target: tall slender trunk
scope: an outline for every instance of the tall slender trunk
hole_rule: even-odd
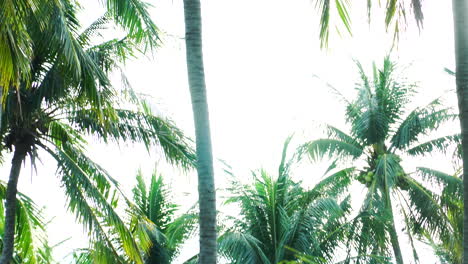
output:
[[[389,229],[390,240],[393,250],[395,259],[397,264],[404,264],[401,250],[395,225],[395,221],[394,217],[392,204],[391,202],[390,187],[389,189],[388,186],[384,189],[385,195],[385,204],[387,208],[386,208],[390,214],[390,231]]]
[[[216,240],[216,200],[214,179],[211,141],[209,119],[202,50],[202,29],[200,0],[184,0],[186,54],[189,84],[190,89],[196,136],[197,169],[198,173],[198,184],[200,215],[200,244],[199,263],[204,264],[211,264],[216,263],[216,253],[217,249]]]
[[[394,218],[392,212],[391,224],[389,232],[390,236],[390,239],[394,253],[394,254],[396,261],[397,264],[404,264],[400,246],[399,244],[397,232],[396,231]]]
[[[12,165],[6,191],[5,208],[5,224],[3,240],[3,245],[2,254],[0,260],[0,264],[9,264],[12,259],[14,248],[14,239],[16,220],[16,206],[17,185],[20,173],[22,162],[24,161],[26,154],[26,148],[20,144],[15,147],[14,155],[12,161]]]
[[[468,12],[468,0],[453,0],[452,2],[454,26],[455,48],[456,70],[456,86],[458,101],[462,138],[463,164],[463,182],[464,190],[468,190],[468,20],[467,16]],[[468,192],[464,192],[464,209],[463,232],[463,264],[468,264]]]

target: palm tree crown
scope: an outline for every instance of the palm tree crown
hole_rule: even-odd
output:
[[[231,189],[233,196],[228,199],[226,203],[234,203],[240,206],[240,217],[231,219],[234,225],[226,230],[219,240],[219,248],[223,256],[229,259],[230,263],[278,263],[281,261],[296,260],[296,251],[308,255],[313,262],[322,263],[333,259],[334,253],[344,236],[345,217],[350,211],[350,202],[348,198],[344,198],[341,202],[337,202],[336,198],[342,195],[349,183],[348,170],[343,170],[333,174],[310,190],[304,189],[290,178],[290,168],[295,159],[286,160],[286,150],[289,140],[285,144],[282,160],[277,177],[272,177],[264,171],[254,174],[254,183],[250,185],[244,185],[235,180]]]
[[[365,162],[365,166],[356,171],[356,179],[367,187],[367,194],[362,205],[361,212],[351,231],[356,249],[360,255],[369,254],[385,256],[389,254],[388,250],[391,245],[397,263],[403,263],[395,226],[392,202],[398,202],[402,210],[406,228],[412,242],[411,226],[418,225],[426,226],[435,232],[446,232],[449,225],[436,199],[436,195],[405,170],[402,165],[402,158],[406,156],[424,156],[436,150],[444,151],[451,145],[460,141],[458,134],[435,138],[422,143],[417,141],[423,136],[427,136],[441,125],[455,118],[449,108],[443,107],[439,98],[424,106],[407,113],[406,108],[415,92],[413,85],[395,80],[395,66],[387,56],[384,61],[383,68],[379,70],[374,64],[373,79],[368,78],[361,65],[357,63],[361,79],[357,89],[358,94],[354,101],[344,100],[346,105],[346,121],[351,125],[351,133],[348,134],[330,125],[326,125],[328,138],[314,140],[303,145],[300,151],[307,152],[313,160],[326,156],[350,159],[354,162],[361,160]]]
[[[112,13],[106,14],[81,33],[79,32],[80,26],[76,18],[77,8],[75,4],[65,1],[60,8],[55,6],[55,1],[49,1],[50,9],[54,14],[48,24],[35,23],[34,17],[27,21],[27,31],[34,45],[31,50],[32,58],[28,76],[20,79],[19,88],[6,90],[5,108],[2,112],[0,135],[2,156],[8,150],[14,150],[11,174],[6,193],[6,212],[4,250],[9,253],[2,256],[1,263],[7,263],[12,251],[11,242],[15,214],[16,186],[22,163],[28,155],[33,165],[41,150],[48,153],[57,161],[58,173],[67,197],[68,209],[75,214],[78,221],[84,224],[92,238],[92,242],[99,242],[101,246],[95,256],[97,262],[104,261],[102,256],[121,256],[124,251],[125,258],[113,263],[122,262],[126,259],[142,264],[140,243],[144,245],[145,235],[139,237],[129,230],[138,230],[139,224],[128,228],[126,223],[116,214],[112,205],[120,192],[118,184],[104,169],[94,162],[85,154],[86,144],[85,136],[91,136],[98,140],[120,142],[142,142],[149,148],[158,144],[164,152],[168,161],[186,167],[191,167],[194,161],[194,155],[188,140],[183,134],[171,121],[153,114],[148,104],[126,85],[121,91],[112,86],[108,77],[111,72],[118,69],[125,60],[135,54],[135,50],[141,50],[141,38],[150,33],[131,34],[119,39],[112,39],[97,45],[91,45],[90,39],[111,22]],[[116,13],[123,7],[115,6]],[[135,23],[127,27],[139,27]]]

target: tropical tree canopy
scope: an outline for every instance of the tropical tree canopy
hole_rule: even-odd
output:
[[[325,263],[334,259],[335,252],[344,238],[345,223],[346,217],[351,210],[349,197],[343,197],[349,183],[348,170],[341,170],[331,175],[309,190],[304,189],[299,182],[294,182],[291,178],[291,167],[295,161],[296,154],[292,160],[286,160],[286,153],[290,138],[285,145],[277,177],[269,175],[266,171],[253,172],[253,184],[245,185],[234,179],[230,191],[232,196],[225,202],[237,204],[240,208],[239,217],[233,217],[228,220],[233,224],[228,226],[219,239],[219,248],[221,255],[228,259],[229,263],[277,263],[281,261],[298,259],[297,252],[307,255],[316,263]]]
[[[149,105],[126,84],[121,90],[111,85],[108,76],[120,66],[140,48],[141,41],[138,36],[130,34],[120,39],[111,39],[96,45],[91,43],[90,39],[101,31],[108,21],[108,17],[122,12],[121,6],[114,6],[115,10],[94,22],[86,29],[80,32],[80,25],[76,19],[77,7],[75,3],[63,2],[61,6],[55,6],[56,1],[47,1],[49,11],[54,14],[46,24],[37,23],[34,16],[24,18],[27,26],[27,33],[34,44],[31,48],[32,60],[29,66],[29,74],[19,79],[19,86],[15,89],[5,90],[6,102],[2,113],[0,133],[2,157],[11,149],[15,151],[10,182],[17,181],[22,163],[28,155],[33,166],[41,151],[45,151],[57,161],[58,173],[67,197],[68,209],[76,215],[77,221],[83,224],[91,237],[91,242],[100,245],[94,256],[97,263],[106,263],[103,256],[118,257],[125,253],[125,259],[143,263],[140,245],[145,245],[146,234],[140,225],[129,226],[116,213],[112,204],[116,202],[120,192],[119,185],[104,169],[90,159],[86,154],[86,136],[105,142],[143,142],[150,151],[152,146],[160,146],[169,162],[188,168],[193,165],[194,157],[190,142],[178,128],[170,120],[153,114]],[[14,208],[15,200],[14,195],[12,201],[7,200],[5,208]],[[7,209],[5,226],[11,225],[14,219],[9,221]],[[125,25],[136,30],[139,24],[129,24]],[[10,189],[16,193],[16,183]]]
[[[446,152],[451,146],[460,143],[460,135],[456,134],[434,138],[420,143],[422,137],[428,137],[442,125],[456,117],[449,108],[444,108],[439,98],[424,106],[408,112],[407,107],[415,93],[415,86],[399,80],[395,73],[395,65],[388,57],[384,59],[383,67],[379,70],[374,64],[372,80],[367,76],[360,63],[357,63],[361,81],[357,87],[357,95],[355,100],[349,101],[343,98],[346,109],[346,121],[351,127],[349,134],[331,125],[326,125],[327,138],[310,141],[303,145],[300,151],[309,155],[311,159],[316,160],[325,157],[337,157],[344,164],[346,160],[355,163],[361,160],[366,165],[355,170],[354,177],[366,187],[367,191],[360,213],[350,231],[350,247],[357,251],[358,255],[374,255],[389,256],[391,247],[398,264],[403,262],[394,220],[394,208],[396,202],[401,209],[402,217],[405,221],[405,229],[414,250],[414,259],[418,258],[413,242],[413,234],[417,233],[414,227],[423,227],[435,234],[440,234],[452,231],[447,217],[439,204],[439,196],[410,173],[405,170],[402,164],[403,157],[419,157],[431,154],[435,151]]]

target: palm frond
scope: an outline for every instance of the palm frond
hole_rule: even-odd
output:
[[[175,218],[175,214],[178,206],[170,201],[170,195],[168,187],[164,183],[162,175],[158,175],[155,169],[151,178],[150,184],[147,189],[144,179],[140,170],[137,174],[137,185],[133,188],[134,200],[144,217],[138,214],[133,217],[134,225],[143,226],[145,233],[149,236],[151,243],[145,255],[145,259],[146,263],[151,263],[157,261],[163,263],[169,263],[177,255],[182,244],[193,232],[198,221],[198,215],[193,212],[185,213]]]
[[[308,193],[314,197],[322,197],[326,196],[337,197],[341,195],[348,190],[351,183],[352,175],[356,168],[347,168],[338,171],[326,177],[314,186]]]
[[[237,232],[227,232],[221,236],[218,240],[218,247],[221,254],[225,257],[229,259],[230,263],[237,263],[239,264],[244,263],[248,264],[263,263],[267,264],[271,262],[263,252],[261,248],[261,243],[258,239],[253,236],[249,234]]]
[[[449,193],[448,195],[452,196],[452,197],[461,195],[463,188],[462,184],[463,182],[461,178],[457,174],[453,175],[442,172],[434,169],[423,167],[418,167],[416,171],[423,179],[431,183],[436,184],[444,188],[444,191]]]
[[[110,116],[105,119],[104,123],[100,122],[96,111],[90,110],[85,110],[75,111],[69,120],[80,129],[92,135],[96,135],[105,142],[112,140],[117,143],[127,141],[136,143],[142,141],[149,151],[151,146],[155,146],[159,145],[163,150],[166,158],[170,163],[182,165],[185,169],[194,166],[195,156],[193,150],[189,144],[189,140],[185,136],[170,120],[141,112],[137,112],[121,109],[115,109],[114,116]]]
[[[325,125],[326,132],[329,138],[340,140],[349,144],[355,145],[357,147],[362,149],[364,148],[360,142],[359,143],[359,138],[356,138],[333,126],[328,124]]]
[[[387,1],[386,12],[385,22],[387,26],[388,27],[396,18],[395,19],[396,16],[398,20],[399,13],[405,13],[404,8],[401,2],[400,4],[398,0],[389,0]],[[410,3],[412,11],[414,15],[414,17],[419,28],[422,28],[424,18],[422,10],[422,0],[411,0],[411,3]],[[406,16],[404,20],[406,23]]]
[[[379,156],[376,162],[375,173],[374,177],[378,185],[382,187],[383,190],[391,190],[397,183],[399,175],[404,171],[400,164],[401,158],[393,154],[385,154],[380,156]]]
[[[453,120],[456,116],[451,113],[449,108],[440,108],[440,100],[436,99],[426,106],[422,108],[418,108],[412,111],[402,122],[391,139],[391,148],[403,149],[406,148],[416,141],[419,137],[437,129],[442,124],[450,120]]]
[[[57,147],[55,152],[45,147],[49,154],[57,160],[59,168],[58,172],[61,176],[61,180],[65,189],[68,200],[68,207],[71,212],[75,213],[77,220],[84,225],[85,230],[89,232],[94,243],[99,243],[100,246],[95,249],[98,256],[107,256],[103,253],[112,253],[108,258],[120,259],[123,252],[129,259],[138,263],[143,263],[140,249],[135,241],[133,236],[123,221],[115,211],[111,203],[113,197],[112,186],[117,183],[108,176],[107,172],[94,163],[80,151],[68,145],[62,147]],[[99,263],[106,263],[102,258]]]
[[[441,152],[445,154],[448,148],[455,145],[461,144],[461,134],[454,134],[456,135],[445,136],[441,137],[421,143],[415,146],[413,146],[406,150],[406,154],[407,153],[413,156],[421,155],[422,156],[433,153],[435,151]]]
[[[400,178],[400,183],[401,189],[407,192],[409,198],[407,202],[410,212],[409,217],[409,221],[413,232],[417,234],[423,230],[430,230],[431,234],[443,233],[448,232],[453,232],[450,227],[448,220],[443,211],[440,205],[438,196],[426,188],[420,183],[408,176],[404,176]]]
[[[109,16],[108,14],[104,14],[98,18],[94,21],[86,28],[79,34],[78,39],[79,43],[84,46],[89,45],[91,38],[97,36],[101,36],[100,31],[107,28],[107,24],[108,25],[110,21]]]
[[[302,145],[300,151],[307,152],[312,160],[315,161],[328,156],[330,158],[350,158],[355,159],[359,157],[363,154],[363,149],[358,145],[352,144],[339,140],[333,139],[329,139],[325,138],[311,141]]]
[[[119,25],[138,43],[145,43],[146,47],[151,49],[155,48],[159,43],[159,31],[156,25],[151,18],[149,11],[150,5],[142,0],[106,0],[105,2],[108,14]]]
[[[321,43],[321,47],[327,47],[330,34],[329,30],[330,26],[330,20],[331,16],[330,14],[333,3],[333,1],[329,0],[316,0],[316,7],[320,13],[320,33],[319,35]],[[350,1],[346,0],[335,0],[334,3],[341,22],[342,22],[345,27],[347,32],[351,35],[351,18],[348,10],[350,6]]]

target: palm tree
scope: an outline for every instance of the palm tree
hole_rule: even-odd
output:
[[[346,216],[351,210],[349,196],[337,202],[336,198],[343,196],[350,182],[348,174],[352,169],[342,170],[332,174],[309,190],[304,189],[299,182],[295,182],[290,178],[291,168],[295,161],[296,155],[290,160],[285,159],[290,138],[285,144],[281,161],[278,172],[278,176],[274,177],[263,170],[253,173],[254,183],[245,185],[234,179],[231,189],[232,196],[225,202],[237,204],[240,209],[239,217],[232,217],[233,226],[229,227],[219,239],[219,248],[222,255],[228,259],[230,263],[247,263],[251,264],[260,263],[264,264],[297,259],[297,253],[308,255],[309,263],[327,263],[333,259],[337,247],[344,238],[346,222]]]
[[[133,198],[136,210],[139,210],[139,219],[134,219],[138,222],[134,225],[142,225],[149,239],[150,244],[145,252],[144,257],[144,263],[150,264],[155,263],[167,264],[171,263],[177,255],[182,245],[190,235],[194,228],[198,215],[194,213],[186,213],[176,217],[179,206],[170,201],[170,192],[161,175],[154,171],[152,175],[150,185],[147,186],[140,171],[136,174],[137,184],[133,189]],[[78,249],[73,252],[73,258],[76,263],[87,264],[94,263],[93,253],[97,250],[92,247],[85,249]],[[132,218],[133,211],[129,217]],[[95,244],[92,246],[100,246]]]
[[[351,102],[344,99],[346,106],[346,121],[352,126],[350,134],[330,125],[325,125],[329,137],[311,141],[301,146],[301,151],[308,153],[313,160],[327,156],[365,162],[365,166],[356,171],[356,179],[366,186],[367,192],[359,214],[350,232],[356,249],[359,255],[371,254],[384,256],[388,254],[388,247],[391,246],[397,263],[404,263],[394,219],[396,202],[402,210],[407,225],[416,223],[436,232],[447,232],[447,219],[442,212],[434,194],[408,173],[401,164],[403,156],[423,156],[435,150],[446,150],[448,146],[459,141],[459,134],[436,138],[423,143],[418,142],[421,136],[428,135],[444,123],[454,118],[449,109],[442,107],[440,100],[436,99],[423,107],[417,108],[408,113],[406,107],[415,91],[414,86],[395,79],[395,65],[386,56],[382,69],[378,70],[374,64],[372,80],[367,77],[361,65],[357,63],[362,82],[357,87],[357,98]],[[412,242],[412,233],[408,232],[409,237]]]
[[[17,200],[17,207],[16,218],[17,220],[15,233],[16,239],[14,247],[16,248],[11,262],[17,264],[23,263],[38,264],[45,264],[52,263],[51,248],[48,244],[46,232],[46,223],[43,216],[42,211],[29,197],[21,193],[18,193]],[[4,182],[0,182],[0,197],[1,201],[0,206],[1,213],[0,218],[0,244],[3,245],[3,240],[5,217],[3,207],[3,202],[6,196],[6,185]]]
[[[200,246],[199,263],[209,264],[216,263],[216,252],[217,248],[216,243],[216,196],[214,178],[210,127],[209,122],[209,114],[207,100],[202,48],[202,26],[200,0],[184,0],[185,33],[187,66],[189,85],[191,97],[195,128],[198,181],[199,202],[200,212]]]
[[[156,263],[167,264],[171,263],[179,251],[181,246],[190,235],[193,230],[197,220],[198,215],[194,213],[186,213],[176,217],[178,206],[170,201],[170,195],[168,187],[164,184],[162,175],[157,175],[156,170],[152,175],[150,184],[147,188],[141,172],[140,170],[136,176],[137,184],[133,189],[134,201],[137,207],[142,211],[144,216],[151,222],[148,226],[147,231],[151,241],[151,245],[145,257],[145,264]]]
[[[126,86],[123,91],[116,90],[111,84],[107,76],[129,57],[134,56],[136,48],[141,47],[140,36],[130,35],[120,39],[113,39],[94,46],[90,45],[90,39],[109,21],[107,15],[99,19],[80,34],[78,30],[80,26],[75,16],[76,6],[68,2],[63,2],[63,8],[55,6],[56,1],[48,1],[49,5],[44,7],[52,13],[51,20],[45,25],[36,23],[33,17],[28,23],[28,32],[33,44],[29,78],[22,78],[18,88],[6,90],[5,108],[2,114],[2,126],[0,130],[1,154],[5,154],[8,149],[14,151],[10,175],[6,191],[5,206],[5,230],[1,264],[9,263],[13,253],[16,208],[17,185],[22,163],[29,156],[33,165],[41,150],[48,152],[57,162],[58,170],[68,201],[68,209],[75,214],[78,221],[84,224],[92,237],[92,241],[100,241],[102,245],[101,249],[116,255],[121,251],[126,253],[127,258],[138,263],[142,263],[141,254],[133,235],[122,220],[115,212],[111,204],[120,189],[116,181],[102,168],[86,156],[85,151],[86,142],[83,136],[90,135],[105,142],[143,142],[149,148],[159,144],[169,162],[187,167],[192,166],[193,154],[183,133],[170,121],[152,114],[149,105]],[[115,242],[122,243],[117,248]]]
[[[468,114],[466,114],[468,102],[468,57],[467,53],[468,47],[468,21],[466,14],[468,7],[468,0],[452,0],[454,28],[455,48],[456,78],[456,87],[458,102],[459,117],[462,137],[462,143],[463,153],[468,153]],[[394,27],[395,36],[398,37],[401,24],[406,23],[407,5],[410,5],[416,21],[419,28],[422,28],[424,16],[422,10],[422,0],[401,1],[395,0],[388,0],[386,6],[386,13],[385,22],[387,29],[395,20]],[[322,10],[325,15],[322,15],[321,24],[322,31],[328,32],[329,10],[331,0],[322,0]],[[468,161],[468,157],[463,156],[463,183],[464,189],[468,189]],[[345,23],[349,31],[350,18],[345,5],[341,5],[340,19]],[[465,194],[463,199],[464,203],[464,226],[468,226],[468,194]],[[463,264],[468,264],[468,242],[464,244]],[[464,228],[463,235],[463,241],[468,241],[468,230]],[[373,1],[368,0],[368,9],[369,19]],[[326,42],[328,34],[320,34],[322,42]]]

